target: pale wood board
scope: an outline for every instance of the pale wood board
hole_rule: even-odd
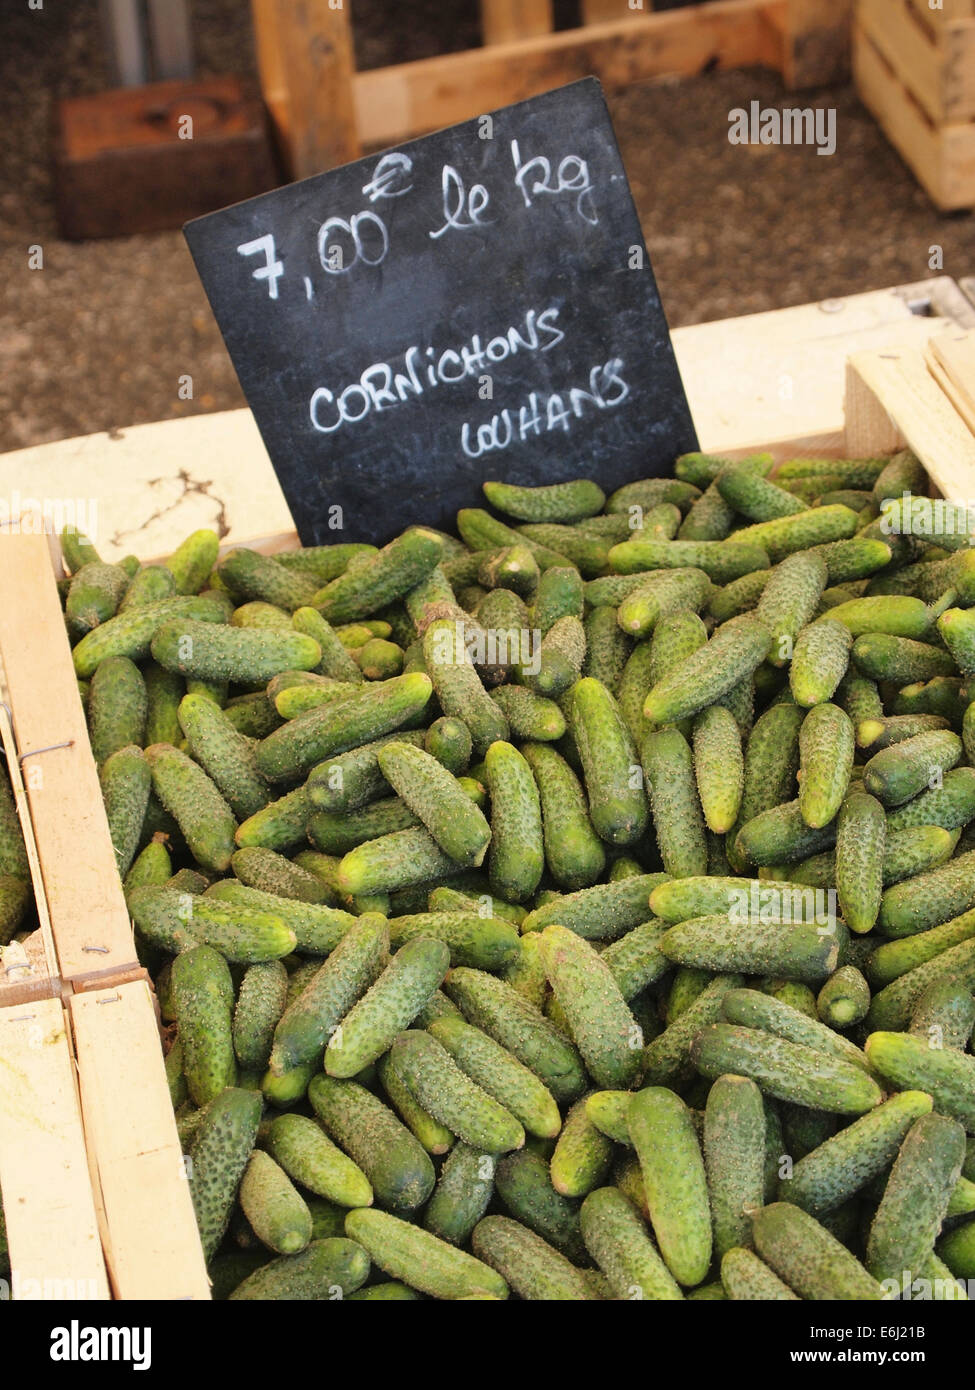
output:
[[[631,6],[627,0],[580,0],[579,9],[582,23],[586,25],[610,22],[617,20],[635,17],[641,13],[654,10],[653,0],[638,0]]]
[[[94,499],[96,520],[93,539],[104,558],[114,561],[131,552],[144,561],[165,557],[191,530],[209,525],[220,531],[225,548],[245,543],[269,551],[296,546],[294,524],[250,410],[243,409],[125,428],[114,439],[100,433],[0,455],[0,490],[6,495],[31,492],[35,502]],[[973,312],[948,276],[909,287],[873,291],[845,298],[677,329],[671,335],[702,446],[721,453],[745,453],[772,441],[778,454],[837,447],[842,438],[845,358],[849,352],[884,346],[916,346],[954,325],[946,316],[912,314],[910,302]],[[791,398],[783,392],[784,378],[791,378]]]
[[[847,437],[851,452],[858,452],[865,432],[877,439],[876,424],[886,414],[890,431],[886,439],[895,449],[903,443],[910,447],[924,465],[934,485],[945,498],[975,507],[975,437],[927,370],[923,350],[856,353],[850,359],[847,380]]]
[[[356,127],[363,146],[385,146],[417,134],[455,124],[586,76],[596,75],[609,90],[663,76],[696,74],[709,64],[721,68],[761,65],[776,68],[781,65],[781,26],[773,25],[769,16],[781,13],[786,0],[710,0],[691,8],[649,13],[522,40],[357,73],[354,80]]]
[[[480,13],[482,37],[485,44],[504,43],[523,38],[533,37],[551,32],[554,26],[553,0],[480,0]],[[612,0],[617,5],[627,0]]]
[[[941,124],[946,120],[946,94],[944,78],[944,57],[942,47],[929,29],[923,25],[906,0],[857,0],[857,22],[889,64],[905,87],[918,101],[932,121]]]
[[[966,18],[975,17],[975,0],[941,0],[941,9],[932,9],[929,0],[909,0],[911,6],[921,19],[934,25]]]
[[[928,345],[927,354],[928,366],[970,429],[975,431],[975,332],[952,332],[933,338]]]
[[[60,1000],[46,999],[0,1009],[0,1176],[11,1259],[13,1296],[24,1299],[108,1299],[109,1291],[91,1187],[73,1064]]]
[[[15,721],[15,734],[22,764],[47,902],[62,979],[75,982],[124,969],[139,969],[129,919],[113,852],[95,764],[90,745],[45,535],[12,533],[0,530],[0,645]]]
[[[210,1290],[165,1075],[162,1048],[151,994],[143,981],[71,997],[70,1009],[78,1061],[85,1126],[96,1163],[107,1230],[106,1255],[115,1296],[124,1299],[209,1300]]]

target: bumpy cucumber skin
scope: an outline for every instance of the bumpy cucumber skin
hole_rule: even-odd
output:
[[[677,728],[666,728],[646,735],[641,746],[640,755],[648,786],[657,842],[665,870],[675,878],[703,874],[707,872],[707,844],[691,749],[682,733]]]
[[[723,999],[729,989],[739,987],[743,982],[743,977],[737,974],[717,975],[688,1008],[647,1046],[644,1055],[644,1081],[649,1084],[662,1085],[673,1085],[687,1071],[692,1043],[703,1027],[720,1019]]]
[[[603,510],[606,499],[602,489],[588,478],[573,481],[534,487],[523,487],[496,481],[483,483],[483,490],[490,504],[503,513],[525,522],[545,522],[569,524],[593,516]]]
[[[868,1270],[878,1281],[893,1280],[899,1289],[903,1271],[910,1271],[911,1280],[920,1274],[922,1264],[931,1254],[945,1218],[952,1192],[958,1180],[965,1154],[965,1132],[959,1123],[940,1114],[926,1114],[917,1119],[904,1139],[890,1173],[884,1193],[871,1225],[867,1243],[865,1263]]]
[[[591,1301],[598,1297],[584,1273],[571,1264],[568,1259],[536,1233],[508,1217],[492,1216],[485,1218],[475,1227],[472,1238],[472,1247],[476,1255],[499,1273],[521,1299],[531,1301]]]
[[[254,1147],[261,1115],[261,1101],[258,1093],[228,1086],[207,1107],[196,1133],[190,1151],[192,1162],[191,1192],[205,1258],[208,1263],[216,1251],[227,1228],[240,1180]]]
[[[423,648],[426,667],[444,714],[463,720],[471,733],[475,754],[483,757],[491,743],[508,738],[508,724],[503,712],[487,693],[469,657],[457,621],[450,619],[440,619],[430,624],[423,637]]]
[[[717,1079],[710,1089],[705,1109],[703,1147],[711,1212],[715,1256],[720,1260],[731,1248],[751,1246],[750,1210],[763,1204],[766,1139],[765,1115],[761,1093],[754,1081],[734,1075],[725,1075]]]
[[[244,683],[268,680],[282,670],[312,670],[321,661],[321,650],[315,641],[301,633],[231,627],[179,618],[164,623],[153,636],[151,645],[153,657],[164,668],[191,677],[207,680],[229,680]]]
[[[400,1031],[409,1025],[442,981],[449,966],[449,949],[443,941],[420,937],[405,944],[366,993],[342,1020],[325,1049],[325,1069],[329,1075],[345,1079],[354,1076],[386,1050]]]
[[[736,913],[690,919],[671,927],[660,940],[659,949],[672,961],[710,971],[740,971],[750,974],[771,975],[810,984],[821,984],[837,967],[843,938],[838,929],[829,930],[812,922],[795,922],[740,920]]]
[[[474,1295],[488,1295],[502,1300],[508,1297],[508,1285],[502,1277],[481,1260],[461,1251],[433,1234],[387,1213],[363,1209],[350,1213],[346,1220],[346,1235],[362,1245],[375,1263],[393,1277],[437,1299],[456,1299]]]
[[[859,1047],[821,1022],[816,1016],[807,1014],[786,1000],[756,989],[737,989],[726,994],[723,1003],[723,1014],[728,1021],[750,1029],[759,1029],[868,1071],[867,1059]]]
[[[541,933],[542,961],[556,998],[566,1014],[572,1036],[584,1059],[589,1072],[598,1085],[607,1089],[627,1089],[637,1077],[642,1063],[643,1034],[627,1005],[611,972],[598,955],[582,938],[563,926],[552,924]]]
[[[417,527],[404,533],[375,554],[366,556],[316,593],[310,602],[332,624],[341,624],[365,618],[401,597],[430,574],[443,556],[443,543],[433,531]]]
[[[824,984],[817,998],[817,1007],[820,1020],[837,1029],[847,1029],[860,1022],[868,1013],[870,1002],[870,989],[864,976],[856,967],[848,965],[839,968]]]
[[[461,1140],[484,1153],[495,1154],[523,1147],[525,1136],[523,1128],[514,1116],[459,1068],[450,1054],[432,1034],[419,1030],[408,1030],[399,1035],[393,1045],[392,1055],[396,1064],[401,1067],[409,1088],[423,1107]]]
[[[232,1032],[234,1049],[241,1067],[264,1070],[268,1063],[275,1029],[284,1011],[287,991],[287,971],[279,960],[250,966],[244,974],[234,1011]]]
[[[755,1217],[753,1231],[757,1252],[802,1298],[815,1301],[826,1300],[879,1301],[884,1297],[882,1288],[847,1249],[806,1212],[787,1203],[778,1202],[763,1208]]]
[[[653,1228],[664,1261],[677,1283],[691,1288],[704,1280],[712,1258],[712,1230],[705,1167],[690,1111],[677,1095],[661,1087],[649,1087],[633,1095],[627,1111],[627,1125],[639,1161]]]
[[[626,1120],[626,1116],[631,1092],[622,1090],[605,1090],[590,1092],[585,1101],[587,1117],[596,1128],[616,1143],[632,1147]]]
[[[866,1054],[875,1072],[894,1088],[923,1090],[931,1095],[939,1112],[960,1121],[968,1131],[975,1131],[975,1058],[950,1048],[932,1048],[928,1039],[909,1034],[879,1031],[871,1034],[865,1044]]]
[[[444,985],[446,993],[461,1009],[468,1021],[479,1027],[538,1076],[560,1104],[576,1099],[585,1086],[585,1070],[579,1052],[547,1019],[512,987],[486,972],[459,968],[451,971]]]
[[[964,1051],[975,1025],[975,1000],[969,990],[951,982],[942,980],[930,985],[919,998],[911,1018],[910,1033],[927,1038],[932,1044]]]
[[[250,743],[233,726],[213,702],[198,694],[187,694],[179,704],[178,721],[195,757],[200,762],[238,818],[243,821],[264,808],[271,799],[270,788],[255,766]]]
[[[797,704],[806,708],[830,701],[847,671],[853,644],[852,635],[847,627],[827,616],[816,620],[801,630],[796,641],[789,670],[790,688]]]
[[[539,1154],[527,1148],[504,1156],[498,1162],[495,1175],[495,1190],[510,1215],[546,1240],[576,1265],[586,1263],[586,1249],[581,1236],[578,1202],[556,1191],[552,1184],[548,1162]]]
[[[787,865],[832,848],[836,837],[836,826],[831,823],[821,828],[808,826],[802,815],[800,803],[797,799],[769,808],[744,823],[738,833],[734,845],[735,858],[744,864],[753,864],[763,867]]]
[[[124,878],[128,871],[140,841],[151,787],[151,772],[142,750],[134,745],[121,748],[107,758],[100,770],[99,777],[112,842],[120,876]]]
[[[610,568],[616,573],[625,575],[658,569],[697,568],[702,570],[717,584],[724,584],[755,570],[768,567],[768,555],[760,545],[732,540],[706,541],[637,539],[623,542],[612,547],[608,557]]]
[[[673,671],[655,684],[647,696],[643,710],[645,717],[659,724],[671,723],[696,714],[728,693],[743,680],[750,676],[765,658],[771,643],[771,633],[764,623],[750,613],[724,624],[707,643]]]
[[[492,971],[503,970],[518,955],[520,940],[517,929],[514,925],[497,917],[486,917],[477,912],[463,911],[427,912],[393,917],[390,922],[391,942],[394,950],[406,941],[422,935],[435,937],[449,945],[451,965]]]
[[[256,1149],[251,1156],[241,1182],[240,1201],[244,1214],[258,1238],[272,1250],[282,1255],[294,1255],[307,1246],[312,1237],[312,1218],[307,1206],[283,1169],[267,1153]]]
[[[691,1058],[703,1076],[714,1079],[728,1071],[754,1079],[765,1094],[809,1108],[839,1114],[860,1115],[872,1109],[883,1099],[880,1089],[868,1074],[860,1068],[769,1033],[727,1024],[712,1024],[700,1031],[691,1047]]]
[[[792,1169],[790,1177],[779,1179],[778,1195],[780,1199],[801,1207],[816,1216],[835,1210],[891,1165],[910,1127],[923,1115],[930,1113],[933,1103],[931,1097],[921,1091],[905,1091],[894,1095],[877,1108],[850,1124],[799,1160]]]
[[[886,936],[898,937],[909,936],[949,921],[975,906],[975,851],[968,851],[938,869],[894,885],[886,890],[882,898],[878,919],[879,930]]]
[[[667,874],[644,874],[558,896],[527,914],[522,923],[522,934],[539,931],[553,923],[567,927],[586,939],[616,940],[647,919],[647,902],[652,891],[667,878]]]
[[[291,621],[294,629],[317,642],[322,652],[320,663],[313,669],[317,674],[353,684],[361,684],[364,679],[361,669],[349,653],[330,624],[315,608],[300,605],[294,613]]]
[[[312,770],[307,781],[308,795],[313,807],[334,813],[345,813],[355,810],[389,794],[391,790],[379,766],[378,755],[381,748],[392,742],[407,743],[420,748],[424,743],[424,732],[402,730],[328,759]]]
[[[92,752],[97,763],[102,764],[119,749],[133,745],[141,747],[144,741],[148,701],[145,682],[137,666],[128,657],[113,657],[101,662],[91,679],[87,711]]]
[[[427,1023],[427,1030],[449,1053],[461,1070],[516,1118],[528,1132],[543,1138],[556,1136],[561,1128],[561,1119],[555,1099],[541,1081],[510,1052],[481,1030],[458,1018],[447,1017]]]
[[[378,749],[377,762],[388,782],[426,826],[443,851],[464,867],[474,867],[482,862],[491,838],[491,829],[485,817],[458,785],[456,778],[432,756],[419,748],[393,741]]]
[[[604,1181],[613,1157],[613,1146],[609,1138],[592,1123],[587,1112],[587,1097],[583,1097],[572,1105],[566,1116],[551,1157],[549,1168],[552,1185],[557,1192],[566,1197],[581,1198]]]
[[[404,1123],[420,1142],[426,1151],[432,1155],[447,1153],[456,1141],[453,1133],[426,1111],[422,1107],[408,1086],[400,1060],[394,1059],[392,1051],[388,1051],[376,1062],[377,1072],[386,1095]]]
[[[234,838],[237,822],[230,807],[206,772],[185,754],[170,745],[156,743],[144,751],[151,770],[154,791],[165,808],[176,820],[194,857],[203,868],[221,874],[228,869],[235,846]]]
[[[887,823],[882,804],[874,796],[855,792],[847,798],[839,813],[837,832],[835,882],[840,907],[849,928],[860,935],[870,932],[876,923],[883,891],[884,853],[887,836]]]
[[[938,729],[921,733],[876,753],[865,766],[863,777],[865,790],[876,796],[886,807],[897,807],[933,785],[935,776],[950,771],[959,761],[963,752],[961,739],[949,729]]]
[[[435,1191],[424,1213],[423,1223],[426,1230],[456,1247],[466,1244],[474,1228],[484,1215],[493,1195],[496,1158],[464,1143],[458,1143],[447,1157],[441,1170]]]
[[[734,717],[724,706],[716,705],[703,711],[696,717],[693,728],[693,764],[698,793],[706,825],[714,834],[724,834],[731,830],[739,814],[744,785],[744,760],[740,730]]]
[[[601,954],[601,959],[609,969],[624,999],[629,1001],[665,974],[670,968],[670,963],[659,949],[659,943],[668,925],[655,918],[650,918],[607,947]]]
[[[336,1297],[336,1290],[343,1298],[358,1290],[368,1277],[370,1262],[365,1250],[356,1242],[340,1237],[312,1241],[299,1255],[284,1256],[260,1267],[229,1295],[230,1301],[327,1301]]]
[[[601,683],[591,678],[583,678],[571,688],[572,728],[582,765],[592,822],[598,836],[609,843],[622,846],[635,843],[644,833],[648,818],[647,800],[639,778],[633,776],[639,768],[636,748],[613,696]]]
[[[256,913],[263,913],[277,918],[294,932],[298,951],[315,956],[323,956],[333,951],[355,921],[353,914],[318,901],[312,902],[249,886],[235,879],[219,880],[205,891],[204,897],[207,903],[233,904]]]
[[[721,1280],[727,1296],[731,1301],[799,1301],[799,1297],[751,1250],[746,1248],[732,1248],[726,1252],[721,1262]]]
[[[291,612],[309,602],[319,587],[315,579],[296,570],[288,570],[273,557],[242,547],[230,551],[222,557],[217,567],[219,577],[239,602],[256,600],[271,604]]]
[[[207,946],[200,946],[180,953],[173,964],[173,991],[183,1057],[183,1068],[192,1101],[199,1107],[206,1106],[226,1087],[235,1085],[236,1065],[232,1038],[231,1011],[234,991],[227,963],[218,952]]]
[[[357,1083],[337,1080],[318,1073],[308,1087],[308,1099],[329,1136],[344,1149],[367,1177],[379,1203],[390,1210],[410,1213],[427,1202],[435,1184],[435,1173],[430,1157],[419,1142],[386,1105]]]
[[[838,706],[827,702],[813,707],[805,717],[799,734],[800,765],[799,806],[801,815],[806,824],[817,829],[828,825],[837,814],[848,786],[855,753],[855,731],[850,717]]]
[[[276,1117],[267,1129],[266,1145],[271,1155],[290,1177],[304,1188],[342,1207],[370,1206],[374,1198],[372,1187],[364,1172],[326,1136],[321,1127],[303,1115],[284,1114]]]
[[[613,1294],[620,1299],[643,1299],[655,1301],[675,1301],[683,1299],[681,1290],[655,1248],[642,1221],[627,1198],[616,1187],[604,1187],[591,1192],[583,1202],[580,1215],[582,1233],[589,1252],[608,1279]]]
[[[275,1028],[270,1064],[272,1072],[280,1076],[297,1066],[313,1062],[323,1053],[331,1033],[359,997],[377,980],[387,960],[389,940],[387,921],[377,914],[364,914],[353,923],[304,991],[287,1009]]]
[[[888,814],[888,829],[892,832],[914,826],[934,825],[950,831],[961,828],[975,818],[975,767],[956,767],[944,775],[941,787],[925,791]]]
[[[100,624],[77,643],[72,654],[76,674],[83,679],[91,678],[101,661],[114,656],[128,657],[137,663],[149,655],[151,643],[158,629],[170,620],[190,621],[221,625],[226,619],[226,609],[219,603],[210,598],[178,597],[140,606],[117,615]]]
[[[491,744],[485,755],[485,768],[491,803],[491,836],[489,860],[489,874],[492,890],[508,901],[521,902],[531,897],[538,885],[544,866],[544,848],[540,796],[530,765],[512,744],[500,740]]]
[[[545,860],[551,874],[560,887],[570,892],[590,886],[600,877],[605,866],[605,852],[590,818],[588,804],[579,781],[571,767],[555,750],[541,743],[528,743],[522,746],[522,754],[531,769],[538,789],[542,815]]]
[[[773,637],[767,660],[780,667],[787,665],[791,658],[795,642],[802,628],[811,621],[828,580],[828,570],[822,556],[808,552],[801,552],[788,557],[773,569],[755,608],[756,616],[765,623]]]

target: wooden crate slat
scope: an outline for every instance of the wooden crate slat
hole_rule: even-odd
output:
[[[484,44],[504,43],[550,33],[554,25],[553,0],[480,0],[481,30]],[[613,0],[618,5],[621,0]]]
[[[941,45],[929,29],[923,25],[905,0],[859,0],[857,15],[859,25],[886,60],[900,81],[915,98],[935,123],[943,124],[947,117],[945,101],[944,60]]]
[[[654,7],[652,0],[640,0],[631,7],[627,0],[580,0],[580,17],[584,25],[604,23],[636,16],[642,12],[651,11]]]
[[[975,332],[941,334],[930,341],[926,354],[929,368],[970,429],[975,433]]]
[[[595,75],[611,90],[664,75],[691,75],[710,65],[721,68],[761,65],[777,67],[781,64],[781,37],[768,16],[783,9],[786,0],[710,0],[705,4],[579,28],[506,45],[501,44],[357,73],[354,82],[356,124],[363,146],[393,144],[407,137],[460,122],[589,75]]]
[[[60,1000],[46,999],[0,1009],[0,1179],[4,1192],[4,1210],[10,1250],[14,1297],[25,1299],[108,1299],[109,1291],[91,1187],[73,1064]]]
[[[873,437],[881,412],[887,416],[894,449],[905,442],[921,460],[935,486],[945,498],[968,503],[975,493],[975,437],[928,371],[922,350],[855,353],[850,359],[847,376],[847,439],[851,452],[859,452],[866,431]]]
[[[0,533],[0,645],[11,703],[16,715],[16,731],[49,912],[62,978],[67,981],[102,977],[122,969],[139,969],[128,915],[111,844],[95,763],[92,755],[45,534]]]
[[[95,1160],[107,1230],[106,1255],[116,1297],[127,1299],[210,1299],[209,1286],[164,1070],[163,1057],[152,998],[144,981],[72,996],[70,1010],[78,1060],[85,1125]]]

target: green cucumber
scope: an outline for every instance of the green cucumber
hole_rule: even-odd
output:
[[[580,1232],[579,1202],[556,1191],[552,1184],[548,1162],[538,1153],[527,1148],[505,1155],[497,1164],[495,1175],[495,1191],[510,1215],[544,1239],[577,1265],[585,1263],[586,1251]]]
[[[879,931],[886,936],[900,937],[914,934],[946,922],[975,907],[975,851],[969,851],[939,868],[896,884],[886,890],[882,898],[878,920]]]
[[[508,737],[508,726],[503,711],[488,695],[472,662],[463,638],[463,624],[451,619],[439,619],[430,624],[422,638],[426,668],[444,714],[462,720],[468,727],[476,754],[483,757],[491,743]]]
[[[616,1187],[603,1187],[592,1192],[585,1198],[580,1211],[581,1230],[589,1252],[607,1278],[613,1293],[618,1299],[645,1299],[655,1301],[675,1301],[683,1298],[679,1287],[651,1240],[641,1219],[625,1196]]]
[[[524,934],[541,930],[553,923],[564,926],[588,939],[613,941],[647,920],[649,896],[668,876],[659,873],[635,876],[579,890],[571,894],[559,895],[528,913],[520,927]]]
[[[797,704],[806,708],[831,700],[847,671],[853,646],[852,635],[847,627],[827,616],[810,623],[800,631],[794,647],[789,673],[790,689]]]
[[[236,817],[243,821],[267,806],[271,796],[269,785],[257,770],[250,741],[233,726],[221,709],[201,694],[187,694],[180,703],[178,710],[179,724],[196,760],[200,763],[224,797]]]
[[[578,778],[566,762],[554,749],[539,743],[526,743],[521,752],[531,769],[539,794],[542,816],[545,860],[551,874],[560,887],[570,891],[589,886],[600,876],[605,865],[605,853],[590,819],[588,805]]]
[[[221,874],[228,868],[235,845],[234,838],[237,825],[233,812],[210,777],[191,758],[170,745],[156,743],[144,751],[150,767],[154,791],[164,807],[176,820],[196,861],[205,869]]]
[[[346,1235],[361,1244],[375,1263],[393,1277],[434,1298],[456,1299],[477,1295],[506,1299],[509,1286],[498,1272],[480,1259],[461,1251],[432,1233],[384,1212],[359,1208],[346,1218]]]
[[[259,1240],[270,1249],[282,1255],[295,1255],[306,1247],[312,1238],[312,1219],[310,1211],[285,1171],[267,1153],[256,1149],[251,1155],[240,1185],[240,1203],[244,1214]]]
[[[550,1176],[554,1190],[566,1197],[581,1198],[604,1182],[613,1157],[612,1141],[591,1122],[587,1110],[587,1097],[575,1101],[567,1114],[550,1160]]]
[[[427,1023],[427,1030],[448,1052],[460,1069],[478,1086],[501,1105],[523,1125],[526,1131],[542,1138],[555,1137],[561,1128],[561,1121],[556,1103],[551,1093],[532,1071],[486,1033],[460,1019],[447,1017]]]
[[[102,764],[119,749],[130,746],[140,747],[144,744],[148,702],[145,682],[138,668],[128,657],[110,657],[101,662],[91,679],[87,709],[91,749],[96,762]]]
[[[465,1143],[483,1153],[499,1153],[523,1147],[525,1135],[522,1126],[509,1111],[478,1085],[457,1066],[450,1054],[432,1034],[419,1030],[408,1030],[399,1034],[392,1047],[393,1062],[400,1068],[410,1089],[424,1109]]]
[[[929,1040],[910,1034],[879,1031],[870,1034],[865,1043],[865,1050],[873,1070],[895,1089],[923,1090],[931,1095],[939,1112],[959,1120],[970,1131],[975,1130],[975,1058],[952,1049],[930,1047]]]
[[[865,789],[880,800],[887,807],[895,808],[910,800],[925,790],[939,787],[944,774],[954,768],[962,756],[963,750],[961,739],[949,729],[937,729],[919,733],[873,755],[864,767],[863,781]]]
[[[808,826],[818,829],[828,825],[836,816],[848,787],[855,753],[855,734],[853,724],[848,715],[837,705],[827,702],[811,708],[803,721],[799,736],[800,766],[799,807],[802,818]]]
[[[672,1085],[686,1073],[694,1040],[703,1027],[721,1019],[723,1000],[728,991],[741,986],[743,979],[741,975],[717,975],[686,1010],[661,1033],[649,1043],[644,1053],[644,1082],[657,1085]]]
[[[428,1153],[436,1155],[448,1152],[456,1141],[453,1133],[422,1108],[407,1083],[400,1063],[389,1050],[377,1061],[377,1070],[384,1092],[400,1117]]]
[[[675,878],[703,874],[707,868],[707,845],[704,820],[697,788],[693,756],[687,741],[678,729],[669,727],[645,735],[640,752],[643,768],[646,775],[657,843],[665,870]]]
[[[736,912],[695,918],[672,926],[660,939],[659,949],[670,961],[714,972],[740,971],[752,975],[771,975],[810,984],[820,984],[836,970],[845,938],[835,924],[817,925],[815,921],[742,920]]]
[[[821,556],[810,552],[802,552],[789,556],[772,570],[755,609],[755,614],[768,628],[773,636],[768,659],[776,666],[785,666],[791,660],[796,640],[800,632],[812,619],[827,583],[828,574],[826,564]]]
[[[208,1263],[219,1246],[228,1226],[239,1183],[255,1145],[261,1112],[261,1099],[258,1093],[229,1086],[214,1098],[203,1113],[190,1148],[191,1170],[190,1187],[205,1259]]]
[[[707,828],[716,834],[725,834],[735,825],[740,809],[744,786],[744,759],[740,729],[732,713],[721,705],[715,705],[700,712],[695,719],[693,729],[693,755],[694,771],[701,807]]]
[[[865,1070],[869,1068],[866,1058],[861,1049],[815,1017],[807,1014],[786,1000],[755,989],[737,989],[726,993],[723,1003],[724,1018],[729,1022],[751,1029],[761,1029],[792,1042]]]
[[[363,1170],[333,1143],[318,1124],[302,1115],[284,1114],[273,1119],[267,1129],[266,1145],[270,1154],[287,1174],[304,1188],[342,1207],[356,1207],[372,1205],[373,1189]]]
[[[701,1074],[713,1080],[728,1071],[754,1079],[766,1095],[805,1107],[830,1113],[860,1115],[872,1109],[881,1101],[882,1093],[870,1076],[861,1068],[764,1031],[727,1024],[711,1024],[698,1033],[691,1047],[691,1057]]]
[[[946,1215],[953,1190],[959,1177],[965,1153],[965,1134],[961,1124],[940,1114],[924,1114],[916,1120],[901,1145],[870,1228],[866,1250],[866,1268],[880,1283],[899,1289],[903,1272],[907,1271],[909,1283],[920,1274],[923,1263],[932,1253]]]
[[[415,1137],[384,1104],[362,1086],[352,1081],[343,1081],[320,1074],[314,1076],[308,1088],[308,1099],[330,1138],[340,1145],[368,1178],[379,1204],[396,1211],[413,1212],[427,1201],[435,1185],[435,1174],[430,1157]]]
[[[616,701],[608,689],[594,678],[582,678],[571,688],[572,729],[582,766],[592,823],[599,837],[608,843],[623,846],[635,843],[645,833],[648,817],[647,799],[642,785],[636,748]]]
[[[848,796],[839,812],[836,847],[835,880],[839,904],[847,925],[852,931],[862,934],[868,933],[875,925],[882,897],[884,873],[884,855],[887,837],[887,825],[882,803],[873,796],[857,792]]]
[[[412,811],[425,825],[444,852],[464,867],[478,866],[482,861],[491,837],[491,830],[483,814],[458,785],[456,778],[430,754],[409,744],[392,741],[378,749],[377,760],[384,777]]]
[[[752,1250],[745,1248],[734,1248],[727,1251],[721,1260],[721,1280],[727,1296],[731,1301],[798,1301],[798,1297]]]
[[[287,992],[287,973],[282,963],[276,960],[248,966],[241,983],[233,1015],[232,1032],[234,1050],[241,1066],[250,1070],[258,1069],[262,1071],[267,1067],[276,1028],[284,1012]]]
[[[231,1018],[234,990],[226,960],[210,946],[197,946],[181,953],[173,963],[172,982],[174,1005],[179,1026],[179,1035],[183,1058],[183,1069],[191,1098],[197,1107],[204,1107],[225,1089],[235,1084],[236,1070]]]
[[[327,1301],[353,1295],[367,1279],[370,1266],[369,1258],[362,1246],[351,1240],[336,1237],[313,1241],[297,1255],[284,1256],[263,1265],[242,1282],[229,1296],[231,1301]]]
[[[712,1224],[715,1257],[720,1260],[730,1249],[751,1245],[751,1211],[763,1204],[766,1142],[766,1122],[761,1092],[753,1080],[733,1075],[724,1075],[715,1080],[709,1091],[705,1109],[703,1147]]]
[[[600,1087],[625,1089],[637,1078],[642,1062],[643,1034],[629,1009],[609,968],[585,940],[564,926],[553,924],[544,929],[541,936],[542,962],[555,995],[566,1016],[573,1039],[582,1055],[589,1073]]]
[[[644,703],[644,716],[657,723],[670,723],[698,713],[706,706],[715,702],[752,674],[765,658],[771,642],[770,630],[752,614],[746,614],[724,624],[706,645],[691,655],[673,671],[653,686]]]
[[[652,1225],[663,1260],[678,1284],[693,1287],[705,1279],[712,1255],[712,1228],[704,1161],[689,1109],[677,1095],[661,1087],[649,1087],[633,1095],[627,1111],[627,1125],[639,1161]]]
[[[425,1211],[423,1220],[424,1228],[441,1239],[455,1246],[466,1245],[474,1228],[484,1215],[493,1195],[496,1158],[464,1143],[458,1143],[445,1160],[433,1195]]]
[[[754,1218],[753,1232],[757,1254],[802,1298],[808,1300],[880,1301],[884,1296],[882,1288],[851,1253],[809,1214],[785,1202],[777,1202],[763,1208]]]
[[[151,788],[151,773],[149,765],[141,749],[133,745],[119,749],[108,757],[100,769],[99,777],[110,835],[120,876],[124,877],[127,873],[140,842]]]
[[[491,829],[489,874],[492,890],[506,900],[520,902],[531,897],[538,885],[544,866],[543,836],[539,792],[529,764],[512,744],[499,740],[490,745],[485,756],[485,770],[491,802]]]

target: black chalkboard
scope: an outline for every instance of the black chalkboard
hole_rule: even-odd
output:
[[[300,533],[306,545],[351,538],[384,541],[415,520],[445,527],[460,506],[479,505],[485,477],[535,484],[593,475],[607,488],[668,469],[677,454],[698,447],[665,319],[601,87],[595,79],[585,80],[194,220],[183,231]]]

